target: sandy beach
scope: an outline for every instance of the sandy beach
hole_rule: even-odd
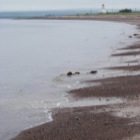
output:
[[[140,139],[140,113],[139,109],[140,105],[140,74],[134,74],[139,72],[140,68],[139,59],[135,57],[140,55],[140,45],[137,41],[136,44],[127,47],[119,48],[119,53],[113,53],[109,55],[113,58],[115,57],[119,58],[123,57],[123,65],[112,67],[104,67],[109,71],[125,71],[129,73],[128,75],[104,78],[105,79],[90,80],[85,82],[90,83],[97,84],[97,86],[93,86],[84,88],[76,89],[69,91],[68,94],[75,100],[79,100],[85,98],[94,97],[101,101],[103,97],[108,101],[112,98],[121,98],[124,102],[116,104],[110,105],[89,106],[85,107],[65,108],[54,108],[52,111],[53,117],[53,121],[21,132],[18,136],[11,140],[136,140]],[[120,22],[124,22],[136,25],[139,33],[140,16],[134,15],[115,15],[117,16],[109,15],[101,15],[99,16],[86,16],[56,17],[52,17],[42,18],[45,20],[49,19],[68,20],[94,20]],[[130,38],[139,38],[140,36],[137,32],[136,34],[132,34]],[[128,59],[126,61],[124,57],[129,57],[133,58],[133,61]]]
[[[96,15],[88,15],[90,16],[86,15],[86,16],[83,15],[79,16],[81,15],[77,16],[53,16],[43,17],[27,18],[28,19],[33,19],[31,20],[35,19],[36,21],[36,19],[47,20],[91,20],[104,21],[123,22],[130,23],[135,25],[137,25],[135,24],[140,25],[140,16],[138,15],[121,14],[112,15],[111,13],[111,15],[107,14],[107,15],[98,14]]]

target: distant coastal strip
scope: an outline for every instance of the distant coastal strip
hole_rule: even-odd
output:
[[[86,15],[70,16],[44,16],[40,17],[24,18],[18,18],[21,19],[30,19],[34,20],[33,19],[37,20],[41,19],[39,20],[91,20],[106,21],[111,21],[116,22],[114,21],[121,22],[131,23],[135,24],[140,25],[140,14],[135,14],[133,15],[129,14],[131,15],[125,14],[97,14],[95,15],[88,15],[84,16]]]

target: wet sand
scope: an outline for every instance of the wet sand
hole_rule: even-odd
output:
[[[137,120],[132,119],[117,117],[115,117],[109,113],[103,111],[98,113],[96,110],[102,110],[106,108],[107,107],[96,107],[98,108],[92,107],[86,107],[82,108],[76,108],[71,109],[69,108],[60,110],[62,111],[57,111],[54,116],[54,121],[50,123],[42,125],[32,129],[25,131],[18,136],[15,140],[119,140],[124,138],[133,136],[139,133],[140,127],[140,125],[133,123]]]
[[[127,66],[123,66],[111,67],[107,69],[116,70],[120,70],[133,71],[139,71],[140,69],[140,65],[134,65],[130,66],[129,63],[129,61]]]
[[[127,99],[131,99],[136,98],[140,96],[140,85],[139,87],[140,79],[140,75],[135,75],[137,76],[122,76],[107,78],[98,80],[90,81],[89,82],[97,83],[97,82],[101,84],[102,85],[90,87],[78,89],[70,91],[69,94],[75,98],[79,98],[96,97],[114,97]]]
[[[81,98],[85,98],[94,97],[102,101],[102,97],[106,98],[106,101],[113,97],[125,99],[123,103],[110,105],[80,107],[70,108],[58,108],[53,110],[53,121],[30,129],[26,130],[22,132],[15,138],[12,140],[136,140],[140,139],[140,113],[139,109],[140,105],[140,74],[134,76],[132,72],[139,71],[140,67],[139,65],[139,60],[135,60],[138,64],[129,66],[128,64],[126,67],[126,61],[124,61],[124,66],[119,66],[107,68],[104,68],[112,71],[116,70],[131,71],[132,73],[127,76],[123,76],[111,77],[103,79],[88,81],[86,82],[95,83],[101,83],[94,86],[78,89],[73,90],[68,93],[73,99],[80,100]],[[140,25],[140,16],[117,16],[117,17],[106,15],[104,16],[80,17],[77,19],[86,19],[95,20],[127,22],[132,23],[136,25]],[[139,43],[133,46],[129,46],[121,49],[130,52],[123,52],[115,54],[111,54],[111,57],[125,57],[138,55],[139,57],[140,53],[139,52],[135,52],[134,49],[139,49]],[[61,17],[61,19],[72,19],[76,19],[76,17]],[[60,19],[58,16],[52,19]],[[132,64],[136,62],[130,60]]]

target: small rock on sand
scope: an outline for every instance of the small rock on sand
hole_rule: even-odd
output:
[[[67,76],[72,76],[72,72],[70,70],[68,73],[67,71]]]
[[[78,75],[80,74],[80,72],[76,72],[73,74]]]
[[[138,34],[134,34],[134,36],[138,36]]]
[[[96,74],[98,72],[95,70],[91,71],[90,70],[90,74]]]

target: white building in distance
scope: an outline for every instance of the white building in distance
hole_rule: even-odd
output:
[[[103,3],[102,6],[101,12],[102,14],[106,14],[107,12],[105,8],[105,5]]]

